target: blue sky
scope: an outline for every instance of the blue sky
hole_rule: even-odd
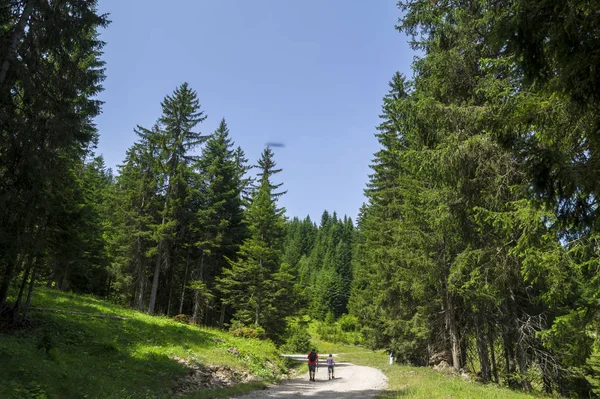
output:
[[[369,164],[378,147],[374,134],[388,81],[396,70],[409,75],[413,54],[408,46],[406,37],[393,29],[400,14],[395,0],[170,0],[100,0],[100,12],[110,13],[111,24],[101,35],[106,44],[104,57],[108,75],[100,99],[104,101],[103,112],[96,120],[100,133],[98,150],[113,169],[124,160],[125,152],[136,139],[133,129],[137,124],[150,127],[161,114],[160,101],[186,80],[197,93],[208,118],[199,128],[205,135],[213,132],[222,118],[226,118],[233,140],[242,147],[251,163],[255,163],[266,142],[283,142],[286,148],[274,148],[276,162],[284,171],[276,176],[288,193],[279,200],[289,217],[310,215],[317,222],[324,209],[355,218],[364,199],[363,191],[370,172]]]

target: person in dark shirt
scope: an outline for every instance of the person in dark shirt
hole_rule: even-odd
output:
[[[318,363],[318,354],[317,354],[315,349],[313,348],[311,352],[309,353],[307,357],[308,361],[309,375],[309,380],[311,381],[315,381],[315,375]]]

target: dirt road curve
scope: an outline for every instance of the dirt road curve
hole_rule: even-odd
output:
[[[382,372],[370,367],[358,366],[348,363],[338,363],[335,368],[335,379],[328,381],[327,367],[320,366],[317,373],[315,382],[308,381],[308,372],[301,376],[262,391],[258,391],[237,398],[246,399],[283,398],[317,397],[325,399],[344,398],[370,398],[386,387],[386,378]]]

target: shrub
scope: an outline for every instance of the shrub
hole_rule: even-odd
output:
[[[242,323],[238,321],[234,320],[230,328],[232,335],[236,337],[251,338],[266,339],[266,332],[263,327],[257,326],[246,326]]]
[[[189,324],[190,320],[188,316],[184,314],[178,314],[173,317],[172,320],[176,322],[185,324]]]

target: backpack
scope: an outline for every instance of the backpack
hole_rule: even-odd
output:
[[[310,352],[308,357],[309,361],[314,362],[316,360],[317,356],[315,352]]]

